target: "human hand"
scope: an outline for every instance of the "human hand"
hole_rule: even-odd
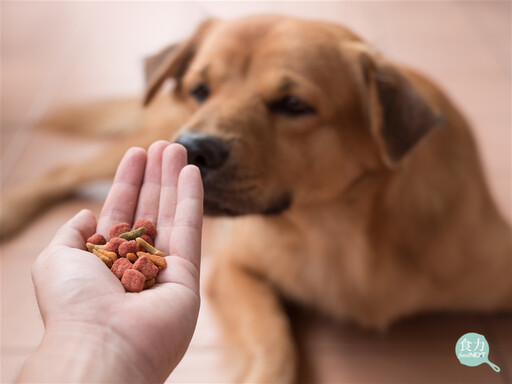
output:
[[[147,154],[142,148],[130,148],[121,162],[97,224],[91,211],[83,210],[65,224],[35,262],[32,274],[38,302],[45,326],[45,334],[42,344],[23,370],[19,380],[30,380],[36,364],[57,359],[53,366],[73,367],[72,377],[67,377],[65,381],[90,381],[163,382],[182,358],[194,331],[200,303],[199,290],[200,251],[203,193],[199,169],[186,165],[186,150],[181,146],[159,140],[150,147]],[[153,288],[137,293],[126,293],[120,282],[96,256],[84,250],[85,240],[96,231],[107,237],[110,226],[122,222],[134,223],[138,218],[145,218],[156,224],[158,233],[154,245],[167,255],[167,267],[161,271]],[[57,370],[50,379],[62,379],[67,373]]]

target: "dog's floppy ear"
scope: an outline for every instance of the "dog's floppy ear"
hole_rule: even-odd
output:
[[[371,50],[361,50],[357,56],[357,63],[361,72],[364,102],[368,112],[371,133],[377,145],[384,163],[391,168],[397,165],[406,154],[436,125],[442,120],[433,110],[426,99],[400,71],[397,67],[387,62]]]
[[[147,84],[156,73],[159,68],[161,68],[165,61],[169,56],[173,52],[177,49],[179,45],[178,43],[174,43],[162,49],[158,52],[152,55],[145,58],[144,65],[145,80]]]
[[[146,105],[150,102],[165,81],[172,78],[176,81],[176,87],[179,88],[181,78],[185,73],[197,50],[204,36],[211,27],[217,20],[211,19],[202,23],[191,37],[187,40],[181,43],[169,45],[159,52],[147,58],[145,62],[145,69],[146,87],[143,99],[143,104]]]

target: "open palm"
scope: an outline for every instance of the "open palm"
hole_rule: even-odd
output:
[[[113,183],[97,223],[91,212],[86,210],[80,212],[59,230],[52,242],[37,260],[33,268],[33,278],[39,305],[46,327],[78,329],[93,333],[98,330],[98,335],[109,335],[128,360],[133,359],[145,371],[151,371],[154,376],[148,380],[163,381],[183,356],[194,331],[200,302],[199,292],[200,244],[201,234],[203,192],[199,170],[193,166],[186,166],[186,152],[183,147],[160,140],[150,147],[147,154],[143,149],[135,148],[128,150],[119,166]],[[150,289],[137,293],[126,293],[120,282],[96,256],[84,250],[85,239],[97,231],[107,237],[110,226],[123,222],[132,223],[142,217],[155,223],[158,233],[154,245],[167,255],[167,267],[160,272],[155,285]]]

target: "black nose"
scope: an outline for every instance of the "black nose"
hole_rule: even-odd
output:
[[[184,146],[187,149],[188,163],[198,166],[202,172],[207,171],[214,170],[222,166],[225,162],[229,154],[229,152],[224,143],[221,139],[206,134],[194,132],[185,132],[180,135],[176,141],[178,143]]]

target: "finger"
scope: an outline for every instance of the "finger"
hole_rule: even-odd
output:
[[[146,219],[155,224],[157,223],[158,216],[162,169],[162,161],[163,153],[166,147],[169,146],[169,142],[161,140],[154,143],[148,148],[147,163],[142,186],[140,191],[138,204],[135,215],[135,221],[141,218]]]
[[[188,165],[182,169],[179,177],[178,186],[178,199],[170,241],[169,247],[171,256],[178,256],[190,261],[199,271],[201,244],[201,238],[203,211],[203,189],[200,172],[196,166]]]
[[[74,248],[84,249],[86,239],[94,234],[96,226],[96,219],[90,210],[82,210],[64,224],[57,232],[50,244],[50,246],[62,245]]]
[[[165,150],[163,154],[162,165],[161,186],[157,226],[158,230],[158,234],[155,240],[155,246],[163,252],[168,254],[169,248],[169,241],[173,225],[177,201],[177,192],[178,180],[180,172],[187,163],[187,156],[185,148],[178,144],[171,144]]]
[[[108,237],[109,229],[115,224],[124,222],[131,223],[134,215],[139,193],[143,178],[147,156],[145,151],[142,148],[134,147],[128,150],[121,161],[116,173],[113,184],[110,190],[100,215],[97,231]]]
[[[159,272],[156,278],[156,283],[160,285],[168,283],[173,284],[178,284],[187,287],[197,294],[199,291],[199,269],[191,262],[179,256],[166,256],[167,267]],[[165,288],[170,286],[164,285]]]

